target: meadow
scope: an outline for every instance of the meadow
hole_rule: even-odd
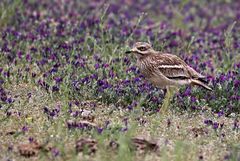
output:
[[[91,1],[83,0],[1,0],[0,5],[0,160],[6,161],[23,160],[63,160],[130,161],[134,160],[143,161],[183,161],[200,160],[220,161],[227,160],[240,161],[240,10],[240,3],[236,0],[193,1],[189,0],[157,0],[153,1],[139,0],[95,0]],[[207,91],[201,88],[187,86],[181,87],[172,100],[167,114],[163,115],[159,112],[164,96],[164,91],[150,84],[141,74],[136,66],[136,60],[134,56],[124,54],[137,41],[150,42],[156,50],[172,53],[180,57],[193,68],[206,76],[213,91]]]

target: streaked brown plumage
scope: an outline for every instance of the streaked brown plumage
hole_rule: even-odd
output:
[[[205,89],[212,90],[211,88],[206,85],[205,76],[202,75],[189,66],[180,58],[174,55],[166,53],[161,53],[153,49],[150,44],[143,42],[136,42],[133,47],[128,53],[133,53],[136,55],[137,59],[137,65],[139,68],[142,74],[152,83],[157,86],[161,88],[166,88],[169,86],[177,86],[189,84],[201,86],[205,88]]]
[[[161,108],[161,112],[165,113],[169,105],[170,100],[174,93],[174,88],[178,86],[192,84],[190,85],[195,85],[200,86],[208,90],[213,90],[206,84],[205,77],[186,64],[182,59],[176,56],[171,54],[158,52],[153,49],[150,44],[143,42],[137,42],[130,51],[125,53],[133,53],[137,58],[137,65],[144,76],[148,80],[153,84],[158,87],[167,89],[167,92]]]

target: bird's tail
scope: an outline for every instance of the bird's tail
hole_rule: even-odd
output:
[[[199,80],[193,79],[191,80],[191,84],[200,86],[210,91],[212,91],[212,88],[211,88],[203,82]]]

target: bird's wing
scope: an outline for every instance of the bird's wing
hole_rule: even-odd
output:
[[[170,79],[183,79],[198,78],[202,78],[203,76],[195,71],[195,70],[186,64],[183,60],[176,56],[171,54],[159,54],[157,55],[153,55],[155,56],[151,57],[151,61],[154,65],[155,70],[156,70],[160,71],[163,75]]]

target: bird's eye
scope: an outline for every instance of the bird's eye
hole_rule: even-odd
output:
[[[146,51],[148,49],[145,47],[139,47],[138,50],[142,51]]]

